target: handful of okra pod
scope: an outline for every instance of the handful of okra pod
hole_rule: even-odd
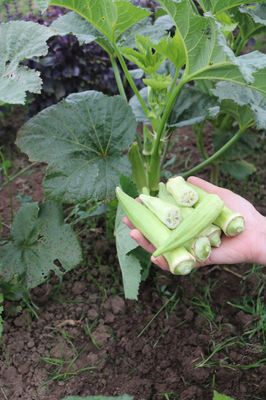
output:
[[[181,177],[176,177],[168,180],[166,184],[160,182],[158,197],[150,196],[145,189],[142,191],[147,193],[139,196],[141,204],[123,192],[121,188],[117,187],[116,192],[118,200],[124,211],[133,224],[156,248],[154,256],[163,255],[167,261],[171,272],[176,275],[186,275],[190,273],[197,263],[206,261],[209,257],[213,247],[219,247],[221,243],[221,237],[222,233],[229,237],[233,237],[244,231],[245,223],[243,216],[226,207],[220,197],[214,194],[210,194],[199,188],[187,182]]]

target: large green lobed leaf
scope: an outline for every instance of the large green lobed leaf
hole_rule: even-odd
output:
[[[92,0],[50,0],[50,5],[62,6],[76,12],[77,13],[89,21],[99,32],[105,36],[112,42],[116,42],[121,35],[132,26],[149,15],[148,11],[139,7],[134,6],[129,0],[102,0],[98,1]]]
[[[141,265],[139,261],[135,255],[129,253],[133,250],[139,246],[130,236],[130,229],[125,225],[123,221],[124,213],[119,205],[117,212],[115,226],[116,245],[119,262],[122,274],[125,297],[128,299],[137,300],[138,296],[139,288],[141,281]]]
[[[242,5],[250,4],[252,2],[249,0],[198,0],[199,3],[205,12],[210,11],[214,14],[217,14],[231,9]],[[255,2],[257,3],[262,2],[265,2],[265,0],[259,0]]]
[[[47,40],[55,33],[50,29],[37,23],[22,21],[12,21],[12,22],[0,24],[0,76],[0,101],[5,103],[18,104],[24,104],[27,91],[40,94],[42,83],[39,73],[20,65],[23,60],[44,55],[48,52]]]
[[[48,163],[49,168],[45,183],[46,191],[50,196],[67,202],[84,201],[91,199],[105,200],[114,197],[114,190],[119,181],[119,177],[122,173],[126,175],[130,173],[130,166],[125,152],[133,141],[136,133],[136,121],[131,108],[123,98],[119,96],[109,97],[95,91],[88,91],[68,96],[65,100],[56,105],[48,108],[33,118],[23,126],[18,135],[17,143],[21,150],[29,155],[30,160]]]
[[[81,248],[75,234],[70,226],[64,223],[62,209],[57,205],[53,203],[47,203],[40,206],[36,203],[31,203],[23,206],[18,212],[13,223],[10,242],[0,248],[0,260],[1,258],[0,273],[1,278],[5,281],[10,281],[17,277],[25,284],[28,289],[33,288],[44,282],[52,271],[59,276],[77,266],[82,260]]]

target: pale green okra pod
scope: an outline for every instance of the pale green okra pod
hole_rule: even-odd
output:
[[[164,201],[159,198],[142,194],[139,197],[142,202],[160,221],[171,230],[176,228],[180,223],[182,221],[182,217],[180,209],[178,206],[170,204]]]
[[[144,236],[156,247],[161,246],[166,241],[169,236],[170,230],[159,220],[154,216],[152,212],[143,205],[139,203],[122,191],[122,189],[118,187],[116,190],[117,197],[125,213],[136,228],[141,231]],[[166,259],[168,263],[170,271],[174,274],[179,275],[185,275],[190,273],[195,266],[196,262],[195,258],[183,247],[176,248],[172,251],[163,253],[163,255]]]

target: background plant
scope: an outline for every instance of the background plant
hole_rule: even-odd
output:
[[[192,169],[182,173],[185,177],[215,162],[231,148],[251,128],[262,129],[265,124],[265,79],[266,55],[256,51],[239,56],[249,38],[264,30],[261,14],[264,5],[248,6],[248,1],[217,1],[210,3],[206,1],[193,2],[185,0],[163,0],[159,2],[161,9],[152,15],[147,9],[137,7],[128,1],[105,0],[97,5],[89,0],[85,4],[77,1],[60,0],[49,3],[75,11],[62,16],[50,26],[53,33],[64,35],[72,33],[82,42],[90,43],[95,42],[108,54],[121,97],[109,97],[99,92],[89,91],[70,95],[66,100],[43,111],[27,123],[20,131],[17,142],[22,151],[26,152],[32,161],[44,162],[48,164],[44,187],[48,197],[57,201],[71,204],[86,201],[108,201],[113,198],[115,186],[119,183],[121,172],[133,181],[138,191],[145,185],[152,193],[156,193],[169,143],[178,128],[188,125],[196,125],[195,131],[199,148],[205,161]],[[122,212],[118,210],[116,222],[116,236],[118,253],[127,298],[136,298],[141,275],[141,262],[134,252],[137,245],[128,238],[128,232],[121,222]],[[204,147],[204,124],[210,121],[220,136],[229,130],[232,136],[210,157]],[[123,80],[127,82],[135,96],[128,101]],[[140,91],[135,82],[137,76],[145,87]],[[134,70],[128,70],[128,60],[136,66]],[[137,123],[141,123],[141,135],[137,134]],[[129,160],[125,154],[130,146]]]

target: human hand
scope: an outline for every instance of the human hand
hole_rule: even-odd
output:
[[[256,210],[252,204],[242,197],[227,189],[224,189],[196,177],[190,177],[188,181],[210,193],[217,194],[223,200],[226,205],[234,211],[242,214],[245,220],[245,230],[239,235],[233,238],[223,237],[222,244],[219,248],[212,249],[211,255],[207,261],[197,266],[203,266],[217,264],[235,264],[245,262],[254,262],[266,265],[266,217],[264,217]],[[141,233],[132,225],[126,216],[123,221],[131,228],[131,237],[148,252],[153,253],[155,249],[153,245],[145,239]],[[168,265],[166,260],[162,256],[155,258],[151,257],[152,262],[164,270],[168,270]]]

